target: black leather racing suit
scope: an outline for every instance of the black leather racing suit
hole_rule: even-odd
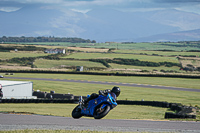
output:
[[[85,105],[91,100],[96,98],[100,95],[107,96],[109,92],[110,94],[111,92],[112,91],[108,89],[106,90],[99,90],[99,94],[93,93],[91,94],[89,98],[85,99],[84,104]]]

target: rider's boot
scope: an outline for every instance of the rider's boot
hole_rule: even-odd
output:
[[[89,99],[88,101],[88,98],[84,100],[82,104],[84,107],[87,107]]]
[[[89,101],[98,97],[99,95],[95,93],[93,93],[89,96],[91,97],[89,97],[84,100],[83,105],[85,107],[87,107]]]

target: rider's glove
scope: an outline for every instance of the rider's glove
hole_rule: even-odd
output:
[[[101,91],[103,90],[99,90],[99,94],[105,96],[109,95],[107,94],[110,93],[110,90],[106,89],[108,90]]]
[[[99,95],[101,95],[105,96],[104,91],[100,90],[99,91]]]

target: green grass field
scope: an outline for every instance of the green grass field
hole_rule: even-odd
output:
[[[30,129],[27,129],[23,130],[16,130],[4,131],[0,131],[0,133],[124,133],[124,132],[106,131],[94,131],[86,130],[88,131],[78,130],[46,130]],[[142,133],[152,133],[154,132],[150,132],[144,131],[146,132],[139,132]],[[161,133],[175,133],[173,132],[158,132]],[[127,133],[139,133],[137,132],[125,132]]]
[[[122,92],[118,99],[121,100],[135,100],[139,101],[143,99],[147,101],[164,101],[176,103],[181,103],[185,105],[191,105],[195,106],[196,105],[200,106],[200,102],[199,93],[193,92],[178,91],[168,90],[154,89],[148,88],[132,87],[118,86],[121,88]],[[82,95],[85,96],[88,94],[94,93],[98,93],[98,90],[110,89],[114,86],[109,85],[91,84],[81,83],[61,82],[39,81],[33,80],[35,90],[39,90],[43,91],[50,92],[50,90],[54,90],[57,93],[70,93],[78,96]]]
[[[100,63],[87,61],[83,61],[69,60],[65,60],[61,61],[55,60],[37,59],[34,63],[34,65],[38,66],[36,67],[38,68],[61,68],[61,66],[68,66],[68,67],[72,66],[76,66],[93,67],[98,67],[107,69],[106,68],[106,67]],[[126,65],[122,65],[111,63],[108,64],[110,65],[112,69],[133,69],[146,70],[150,71],[155,70],[161,71],[159,70],[169,70],[180,71],[179,69],[181,68],[177,67],[167,67],[163,66],[157,67],[150,67],[138,66]],[[117,70],[116,71],[117,73]]]
[[[127,69],[132,69],[146,70],[151,71],[156,70],[160,71],[161,70],[166,70],[164,71],[170,70],[168,71],[172,70],[180,72],[184,72],[180,70],[180,68],[175,66],[171,67],[159,66],[161,67],[152,67],[138,66],[127,65],[123,65],[111,63],[108,64],[112,67],[110,68],[117,69],[126,69],[124,70],[123,71],[127,70],[125,71],[132,71],[130,70]],[[115,72],[120,72],[120,70],[115,70]],[[133,71],[135,70],[131,70]]]
[[[45,56],[49,55],[45,53],[41,53],[27,52],[0,52],[0,59],[3,59],[1,60],[6,59],[16,58],[29,57],[35,57],[41,56]]]
[[[196,50],[200,50],[200,48],[196,47],[192,47],[197,45],[186,44],[184,43],[161,43],[163,42],[157,43],[132,43],[128,44],[116,43],[95,43],[92,45],[91,45],[87,43],[77,43],[59,42],[36,42],[34,43],[21,43],[19,44],[38,45],[54,46],[65,47],[69,46],[80,47],[84,47],[101,48],[113,48],[118,49],[135,50],[170,50],[179,51]],[[183,47],[168,46],[166,45],[160,45],[162,44],[180,45]]]
[[[61,65],[70,66],[68,67],[73,66],[79,66],[94,67],[99,67],[106,68],[105,66],[100,63],[87,61],[81,61],[65,60],[61,60],[63,61],[57,60],[50,60],[42,59],[38,59],[34,62],[34,66],[35,65],[39,68],[59,68]]]
[[[66,79],[81,80],[100,81],[113,82],[132,83],[142,84],[159,85],[167,86],[182,87],[189,88],[200,89],[199,87],[200,85],[200,79],[184,78],[177,78],[159,77],[150,77],[132,76],[107,76],[89,75],[71,74],[42,74],[20,73],[16,73],[13,75],[4,75],[4,73],[0,73],[2,75],[9,77],[15,76],[18,77],[28,77],[39,78],[37,77],[43,78],[62,79]]]
[[[28,43],[29,45],[36,44],[35,46],[50,48],[48,47],[55,47],[53,48],[59,47],[66,48],[67,50],[67,46],[86,47],[91,48],[89,47],[96,48],[115,48],[117,45],[118,49],[116,50],[112,50],[117,53],[84,53],[80,52],[71,54],[67,56],[67,55],[61,58],[65,58],[86,59],[93,59],[116,58],[135,59],[139,59],[140,61],[159,62],[168,62],[179,63],[178,59],[174,56],[181,55],[187,55],[185,56],[191,55],[196,56],[200,56],[199,52],[181,52],[181,50],[174,49],[174,46],[171,46],[161,45],[162,43],[134,43],[130,44],[110,43],[98,43],[91,45],[87,43],[63,43],[65,42],[57,43],[47,43],[43,42],[45,43]],[[96,67],[107,68],[104,66],[100,63],[91,62],[87,61],[70,61],[45,60],[38,59],[34,62],[34,65],[38,68],[60,68],[61,65],[70,66],[79,66],[92,67]],[[187,73],[185,71],[181,71],[180,72],[179,67],[164,67],[166,66],[154,67],[135,66],[129,65],[120,65],[111,63],[110,65],[112,69],[124,69],[123,71],[121,70],[117,71],[113,70],[111,71],[120,72],[133,72],[134,70],[127,71],[126,69],[132,69],[147,70],[151,72],[151,71],[156,70],[160,72],[160,70],[169,71],[174,71],[183,73]],[[49,55],[41,52],[43,51],[40,51],[40,53],[34,52],[25,52],[20,51],[16,52],[0,52],[0,59],[4,60],[5,59],[10,59],[16,57],[22,58],[23,57],[32,57],[45,56]],[[199,61],[197,60],[192,59],[190,60],[186,60],[182,61],[184,65],[185,64],[190,64],[196,67],[200,66],[199,65]],[[169,49],[172,50],[177,50],[176,52],[162,51],[148,51],[151,50],[156,50],[155,48],[159,48],[157,50],[162,49],[166,49],[165,47],[171,48]],[[24,65],[22,64],[15,64],[3,62],[2,61],[1,65],[11,65],[9,66]],[[182,45],[186,45],[183,43],[184,44],[179,43],[164,43],[165,44]],[[187,45],[187,49],[185,50],[190,50],[190,48],[194,45]],[[165,55],[163,56],[154,56],[156,55]],[[186,48],[184,47],[176,47],[179,48]],[[12,44],[6,44],[10,46]],[[142,55],[143,54],[149,54],[147,55]],[[26,67],[31,67],[30,65]],[[169,56],[173,56],[174,57],[169,57]],[[126,47],[128,48],[123,48]],[[133,47],[135,48],[130,48]],[[198,49],[197,47],[196,50]]]
[[[179,56],[183,55],[181,56],[186,55],[191,55],[200,56],[200,52],[188,52],[174,51],[156,51],[142,50],[114,50],[114,52],[119,53],[130,53],[134,54],[132,53],[137,54],[135,53],[139,54],[143,54],[154,55],[152,54],[156,55],[155,54],[159,55],[168,56]]]
[[[44,115],[49,115],[67,117],[71,117],[71,113],[73,109],[78,105],[74,104],[0,104],[1,109],[0,110],[4,112],[21,112],[37,114]],[[111,110],[111,112],[103,119],[152,119],[157,120],[164,119],[164,115],[166,110],[168,109],[164,108],[161,108],[145,106],[125,105],[118,105],[115,109]],[[88,117],[83,117],[86,118]]]
[[[142,61],[157,62],[164,62],[164,61],[168,62],[179,63],[178,59],[175,57],[168,57],[154,56],[144,55],[126,54],[122,54],[104,53],[75,53],[68,56],[67,55],[61,58],[66,58],[85,59],[95,59],[102,58],[100,59],[109,58],[119,58],[134,59],[138,59]],[[93,67],[97,67],[106,68],[105,66],[100,63],[98,63],[87,61],[83,61],[63,60],[54,60],[40,59],[36,59],[34,63],[37,67],[38,68],[62,68],[59,66],[63,65],[68,66],[78,66]],[[121,65],[112,63],[108,64],[110,65],[112,69],[136,69],[152,71],[155,70],[161,71],[160,70],[170,71],[171,70],[184,73],[182,70],[181,72],[179,67],[167,67],[163,66],[157,67],[134,66],[130,65]],[[5,59],[10,59],[16,57],[20,58],[25,57],[31,57],[46,56],[49,54],[41,53],[36,53],[32,52],[28,53],[29,52],[20,53],[0,52],[0,59],[4,60]],[[186,61],[195,66],[199,66],[199,61],[191,60],[183,60],[182,62]],[[6,65],[5,61],[3,64]],[[10,62],[9,65],[12,65]]]
[[[139,59],[141,61],[159,62],[165,62],[163,61],[169,62],[178,63],[178,59],[175,57],[168,57],[154,56],[142,55],[126,54],[121,54],[105,53],[77,53],[73,54],[70,54],[72,55],[61,57],[63,58],[67,58],[84,59],[95,59],[102,58],[100,59],[107,58],[118,58],[135,59]]]

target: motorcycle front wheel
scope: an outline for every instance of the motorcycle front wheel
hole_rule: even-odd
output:
[[[81,116],[82,118],[81,109],[79,105],[75,107],[72,112],[72,117],[75,119],[79,119]]]
[[[106,106],[103,108],[100,107],[102,106],[98,107],[97,107],[94,112],[94,118],[96,119],[100,119],[107,115],[110,110],[110,106]]]

